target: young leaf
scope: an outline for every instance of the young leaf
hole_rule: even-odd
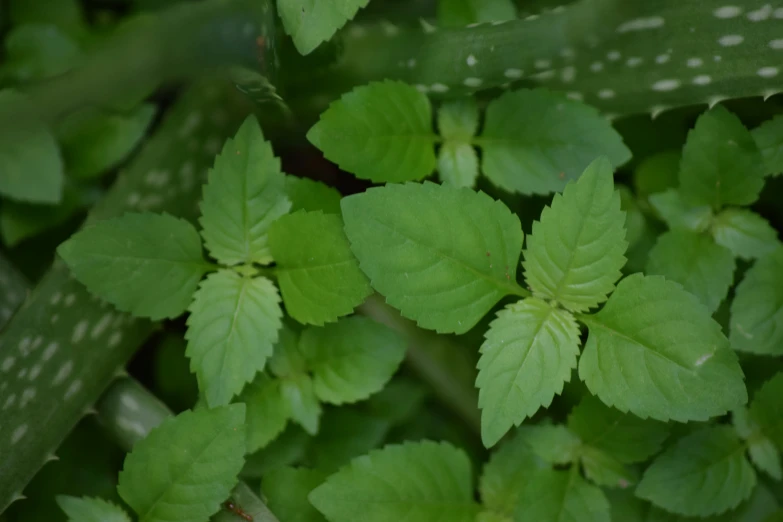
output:
[[[246,405],[247,447],[247,453],[253,453],[266,446],[282,432],[286,425],[290,416],[288,403],[283,399],[281,381],[277,379],[272,379],[266,373],[260,372],[252,382],[245,387],[240,397],[241,401]]]
[[[731,251],[715,243],[710,236],[686,230],[671,230],[659,236],[655,245],[650,251],[645,273],[651,275],[660,275],[671,281],[678,283],[687,291],[697,297],[710,313],[714,313],[727,295],[733,280],[735,261]]]
[[[719,514],[736,507],[751,494],[756,484],[755,472],[744,456],[744,446],[730,426],[712,426],[700,430],[684,437],[655,460],[646,471],[636,491],[637,496],[669,511],[688,516],[706,516]]]
[[[722,106],[718,105],[698,118],[695,128],[689,134],[683,152],[680,168],[680,192],[685,200],[694,205],[706,205],[718,210],[725,205],[750,205],[756,200],[764,183],[764,168],[763,159],[751,135],[738,118]]]
[[[189,222],[166,214],[128,213],[120,217],[97,222],[82,229],[58,247],[57,252],[69,267],[73,275],[94,294],[116,306],[119,310],[155,320],[179,316],[186,310],[202,277],[211,267],[203,260],[201,242],[197,231]]]
[[[519,219],[502,204],[482,193],[426,182],[422,184],[389,185],[344,198],[342,204],[346,233],[362,269],[369,277],[374,288],[405,316],[416,320],[420,326],[440,332],[464,333],[471,328],[505,295],[521,293],[513,278],[523,239]]]
[[[764,159],[765,169],[765,175],[776,176],[783,172],[783,116],[778,115],[754,129],[751,133]]]
[[[277,220],[269,230],[269,248],[277,264],[276,271],[281,292],[288,314],[301,323],[319,325],[335,321],[341,316],[349,314],[373,292],[367,278],[361,270],[343,230],[343,223],[339,216],[317,212],[291,213]]]
[[[558,522],[610,522],[610,506],[604,494],[600,489],[581,478],[576,470],[564,471],[546,469],[536,473],[520,496],[515,515],[514,520]]]
[[[458,187],[466,187],[471,188],[474,186],[479,173],[478,158],[476,150],[473,146],[468,143],[452,142],[446,142],[440,147],[438,155],[438,172],[443,183],[452,185]]]
[[[662,192],[649,195],[649,200],[652,206],[663,221],[667,224],[670,229],[685,229],[700,232],[706,230],[710,223],[713,217],[711,208],[707,205],[696,206],[689,203],[684,200],[679,190],[675,189],[668,189]]]
[[[123,500],[137,513],[140,522],[200,522],[217,512],[237,481],[237,476],[243,465],[245,452],[244,405],[235,404],[216,408],[185,412],[166,420],[145,438],[137,443],[125,460],[124,468],[119,475],[118,491]]]
[[[777,480],[781,480],[783,476],[783,469],[781,465],[779,452],[772,441],[766,436],[747,408],[742,407],[732,411],[732,421],[737,432],[747,445],[749,457],[755,466]],[[775,427],[780,421],[764,409],[767,404],[763,404],[762,411],[757,411],[756,415],[760,415],[765,422],[772,420],[772,429],[767,428],[774,433]],[[764,384],[768,386],[771,382]],[[766,396],[769,397],[769,391]]]
[[[6,34],[4,45],[5,49],[4,62],[0,71],[0,77],[6,77],[15,83],[24,84],[47,79],[64,73],[79,63],[83,56],[78,44],[63,31],[54,25],[37,23],[16,26]]]
[[[621,462],[606,452],[589,446],[585,446],[580,449],[579,456],[580,462],[584,471],[586,478],[597,485],[610,488],[619,488],[624,489],[638,482],[639,478],[639,472],[634,468]]]
[[[479,110],[475,99],[470,97],[444,102],[439,108],[437,112],[437,118],[438,130],[441,136],[447,141],[470,142],[471,138],[475,135],[478,129],[479,121]]]
[[[535,454],[548,463],[555,465],[561,465],[571,463],[577,458],[581,443],[579,439],[563,425],[556,425],[540,424],[538,425],[524,425],[518,429],[517,436],[523,439]]]
[[[783,355],[783,248],[779,247],[773,252],[758,260],[747,272],[737,287],[735,296],[731,306],[731,322],[730,338],[732,347],[736,350],[768,355]]]
[[[200,222],[206,246],[212,256],[225,265],[256,262],[265,265],[272,261],[268,246],[267,232],[271,224],[290,209],[291,204],[285,193],[285,178],[280,169],[280,161],[275,157],[270,144],[265,141],[260,127],[256,119],[251,115],[244,122],[234,137],[227,140],[208,175],[208,181],[204,188]]]
[[[277,0],[277,7],[285,29],[286,33],[290,35],[299,53],[306,55],[310,53],[323,42],[329,40],[337,30],[354,17],[359,9],[365,7],[370,0],[342,0],[338,2],[323,2],[315,0]]]
[[[432,109],[427,97],[411,86],[397,81],[373,82],[357,88],[345,95],[320,116],[320,121],[311,128],[306,138],[324,153],[325,157],[359,178],[379,182],[398,182],[421,179],[431,174],[435,167],[434,141],[436,137],[432,130]]]
[[[312,441],[307,456],[307,460],[314,467],[329,474],[335,472],[351,460],[380,446],[391,429],[391,422],[387,419],[380,418],[356,408],[343,408],[328,408],[321,422],[318,434]]]
[[[781,467],[780,453],[772,442],[763,436],[748,442],[748,453],[752,462],[756,467],[769,475],[775,480],[780,481],[783,477],[783,470]]]
[[[319,429],[320,418],[322,410],[314,391],[313,381],[307,374],[294,374],[282,380],[281,385],[281,393],[288,406],[291,419],[297,423],[311,435],[315,435]]]
[[[275,376],[280,377],[288,377],[300,373],[306,373],[306,362],[299,348],[299,331],[294,329],[290,324],[283,323],[283,326],[280,331],[279,342],[275,347],[273,355],[269,362],[270,369]]]
[[[579,351],[579,330],[575,320],[569,312],[555,308],[540,299],[531,297],[508,306],[498,313],[498,318],[492,322],[480,350],[482,355],[478,363],[479,372],[476,382],[479,392],[479,406],[482,411],[482,439],[485,447],[491,447],[514,425],[518,425],[527,417],[533,416],[541,406],[548,407],[556,394],[560,393],[576,365]]]
[[[200,390],[210,407],[228,404],[235,395],[262,370],[277,341],[282,317],[277,290],[272,282],[264,277],[248,278],[229,270],[221,270],[207,277],[194,296],[187,322],[188,329],[185,336],[188,341],[187,354],[191,361],[191,369],[197,376]]]
[[[57,496],[56,501],[64,513],[68,516],[69,522],[130,522],[130,518],[122,508],[112,503],[99,498],[90,498],[84,497],[80,498],[71,496]]]
[[[734,208],[729,208],[721,212],[712,223],[711,232],[716,243],[729,249],[737,257],[750,260],[761,257],[773,251],[780,245],[776,230],[762,217],[750,210]]]
[[[778,448],[783,449],[783,373],[778,373],[777,375],[765,383],[756,393],[750,407],[750,415],[752,419],[759,427],[762,433],[768,438],[773,441]]]
[[[466,455],[461,451],[445,443],[422,441],[387,446],[356,459],[336,473],[328,478],[326,482],[311,492],[309,498],[311,503],[330,520],[344,522],[377,522],[404,519],[408,522],[473,522],[479,508],[473,501],[470,464]]]
[[[263,477],[262,490],[271,511],[281,520],[288,522],[326,522],[325,518],[311,505],[308,499],[310,492],[325,481],[327,475],[321,471],[302,468],[283,467],[272,470]]]
[[[302,333],[300,340],[300,350],[306,359],[308,369],[312,372],[314,391],[320,400],[334,404],[340,404],[362,400],[381,390],[397,369],[405,356],[406,346],[405,340],[389,328],[368,318],[353,316],[322,328],[309,328]]]
[[[614,167],[619,166],[630,159],[631,154],[619,135],[596,110],[588,106],[542,89],[529,90],[525,89],[506,93],[490,103],[487,109],[485,126],[479,142],[483,150],[483,171],[495,185],[508,191],[526,194],[546,194],[562,190],[569,180],[576,179],[595,158],[603,155],[607,156]]]
[[[621,269],[626,260],[623,254],[627,248],[624,225],[625,215],[620,209],[620,196],[614,189],[611,164],[603,157],[593,162],[576,182],[569,183],[562,195],[556,193],[550,206],[543,210],[540,221],[535,222],[524,255],[525,279],[535,295],[554,300],[571,311],[585,311],[601,303],[614,288],[614,284],[621,276]]]
[[[635,274],[622,280],[604,308],[594,315],[579,317],[589,327],[589,336],[579,363],[579,375],[590,391],[607,404],[625,412],[629,411],[643,418],[681,421],[704,420],[722,414],[745,403],[747,398],[742,371],[719,326],[697,300],[678,285],[658,276]]]
[[[340,206],[341,194],[334,188],[317,181],[306,178],[297,177],[290,175],[285,175],[285,182],[286,192],[291,203],[291,207],[290,212],[295,212],[299,210],[304,210],[310,212],[319,210],[326,214],[341,214]]]

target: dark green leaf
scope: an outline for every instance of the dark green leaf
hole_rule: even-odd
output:
[[[262,491],[272,512],[281,520],[287,522],[325,522],[326,520],[310,503],[308,499],[310,492],[325,481],[327,474],[321,471],[302,468],[283,467],[270,471],[264,478],[262,484]]]
[[[290,175],[286,175],[285,180],[286,192],[292,205],[290,211],[292,213],[300,210],[304,210],[310,212],[320,210],[326,214],[341,214],[340,206],[341,194],[334,188],[323,183],[306,178],[301,178]]]

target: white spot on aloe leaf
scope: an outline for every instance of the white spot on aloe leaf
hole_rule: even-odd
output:
[[[473,67],[477,64],[478,60],[475,57],[475,56],[471,54],[467,57],[466,62],[469,67]]]
[[[19,350],[23,357],[27,357],[31,350],[30,348],[31,340],[29,336],[26,336],[21,339],[18,346]]]
[[[561,72],[561,81],[565,83],[569,83],[573,82],[576,76],[576,68],[572,66],[564,68]]]
[[[27,368],[23,367],[18,371],[17,375],[17,379],[21,379],[25,377],[27,374]]]
[[[426,93],[430,91],[429,90],[427,86],[420,84],[418,84],[414,86],[419,92],[427,94]]]
[[[511,79],[517,79],[522,78],[524,72],[520,69],[513,68],[509,68],[504,71],[504,76]]]
[[[671,57],[669,54],[662,54],[657,56],[655,61],[659,64],[663,64],[669,61]]]
[[[16,401],[16,395],[15,393],[11,393],[6,399],[3,405],[3,410],[6,410],[12,408]]]
[[[700,75],[693,78],[692,83],[695,85],[703,86],[711,83],[711,77],[708,75]]]
[[[11,356],[7,356],[3,361],[2,366],[0,366],[0,368],[4,372],[8,372],[13,366],[15,362],[15,357]]]
[[[777,76],[780,70],[776,67],[771,66],[760,68],[757,72],[758,75],[763,78],[771,78]]]
[[[535,68],[540,69],[547,69],[551,67],[551,62],[548,60],[536,60],[534,64]]]
[[[703,61],[701,58],[695,57],[687,60],[686,65],[690,68],[695,68],[700,67],[703,65]]]
[[[76,296],[73,292],[65,297],[65,299],[64,303],[65,307],[70,307],[75,303],[76,299]]]
[[[483,83],[482,79],[473,77],[469,77],[464,80],[464,85],[474,88],[478,87]]]
[[[636,67],[642,64],[643,63],[643,59],[639,57],[631,57],[626,61],[626,65],[629,67]]]
[[[125,394],[120,397],[121,403],[129,409],[133,411],[138,411],[139,405],[137,401],[130,395]]]
[[[31,367],[29,376],[28,377],[30,381],[32,381],[36,379],[40,373],[42,368],[41,365],[36,364]]]
[[[443,93],[447,92],[450,88],[446,85],[441,83],[435,83],[430,86],[430,90],[433,92],[439,93]]]
[[[609,99],[614,98],[616,93],[613,90],[609,89],[603,89],[598,92],[598,97],[602,99]]]
[[[657,82],[652,85],[652,89],[656,91],[663,92],[671,91],[677,89],[681,84],[679,80],[673,79],[665,79]]]
[[[621,58],[621,54],[618,50],[614,50],[607,53],[607,59],[611,61],[617,61]]]
[[[90,336],[92,339],[96,339],[100,337],[106,330],[110,326],[113,316],[111,313],[106,313],[96,324],[91,331]]]
[[[121,341],[122,339],[122,333],[119,331],[115,331],[110,337],[107,343],[109,347],[114,347],[118,345]]]
[[[21,410],[26,407],[28,403],[34,399],[36,394],[35,388],[31,387],[25,389],[22,395],[19,406]]]
[[[774,39],[776,40],[772,40],[768,43],[769,47],[775,50],[783,50],[783,39]]]
[[[20,441],[24,436],[27,432],[28,428],[27,424],[23,424],[19,426],[12,432],[10,440],[11,444],[13,445]]]
[[[52,381],[52,384],[55,386],[60,384],[65,381],[72,371],[73,369],[73,361],[68,360],[61,366]]]
[[[719,38],[718,41],[719,44],[724,47],[728,47],[735,46],[740,44],[744,41],[744,37],[742,35],[734,34],[726,35]]]
[[[74,344],[81,342],[84,338],[88,328],[89,324],[87,320],[81,320],[74,326],[71,341]]]
[[[743,9],[740,7],[731,5],[727,5],[719,8],[713,11],[713,14],[716,18],[725,19],[733,18],[738,16],[742,13]]]
[[[591,64],[590,69],[590,70],[594,72],[598,72],[602,71],[604,67],[603,63],[599,61],[600,62],[595,62]]]
[[[67,389],[63,398],[67,400],[70,398],[81,390],[82,384],[81,380],[77,379],[72,382]]]
[[[773,12],[772,4],[766,4],[755,11],[750,12],[746,15],[748,19],[753,22],[757,22],[766,20],[770,18]]]
[[[659,16],[652,16],[652,17],[632,19],[621,24],[617,29],[617,33],[622,33],[634,31],[639,31],[659,28],[665,25],[665,19]]]
[[[52,296],[50,300],[50,304],[53,305],[57,305],[60,301],[63,295],[59,292],[55,292]]]

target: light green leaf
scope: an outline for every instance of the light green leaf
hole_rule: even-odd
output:
[[[637,495],[668,511],[688,516],[703,516],[716,515],[736,507],[751,494],[756,484],[755,472],[744,456],[744,446],[730,426],[712,426],[700,430],[684,437],[655,460],[646,471],[636,491]]]
[[[122,508],[112,503],[99,498],[92,498],[84,497],[80,498],[71,496],[57,496],[56,501],[64,513],[68,516],[69,522],[130,522],[130,518]]]
[[[712,223],[711,232],[716,242],[732,251],[735,256],[745,259],[754,259],[772,252],[780,245],[776,230],[763,218],[754,212],[749,210],[734,208],[730,208],[721,212]]]
[[[287,403],[291,419],[301,426],[311,435],[315,435],[319,429],[320,418],[322,410],[314,390],[313,381],[307,374],[295,374],[283,379],[281,383],[281,392],[284,399]]]
[[[479,173],[478,158],[476,150],[473,146],[468,143],[452,142],[447,142],[440,147],[438,155],[438,172],[443,183],[452,185],[458,187],[466,187],[471,188],[474,186]]]
[[[562,190],[569,181],[580,176],[587,166],[599,156],[607,156],[614,168],[631,159],[631,153],[610,123],[593,108],[542,89],[529,90],[524,89],[506,93],[490,103],[487,109],[484,130],[478,142],[483,150],[483,171],[495,185],[508,191],[526,194],[546,194]]]
[[[714,313],[725,298],[733,281],[735,262],[732,252],[726,248],[715,243],[710,236],[680,229],[681,230],[671,230],[659,236],[655,245],[650,251],[645,273],[664,276],[668,280],[678,283],[687,291],[697,297],[710,313]]]
[[[277,0],[277,8],[287,34],[291,36],[298,52],[306,56],[323,42],[329,40],[337,30],[354,17],[360,8],[365,7],[370,0],[341,0],[337,1],[303,0]]]
[[[616,187],[621,199],[621,209],[625,214],[625,237],[628,244],[628,249],[631,249],[639,243],[649,231],[645,214],[638,202],[636,197],[628,187],[620,185]]]
[[[764,437],[758,437],[748,442],[748,453],[753,464],[759,469],[763,471],[779,482],[783,478],[783,470],[781,467],[780,453],[772,442],[768,439]]]
[[[469,330],[505,295],[522,293],[513,278],[521,249],[523,236],[518,218],[499,202],[482,193],[426,182],[422,184],[389,185],[344,198],[342,204],[346,233],[362,269],[370,278],[372,286],[406,317],[416,320],[420,326],[442,332],[464,333]]]
[[[580,461],[584,471],[586,478],[597,485],[610,488],[619,488],[624,489],[638,482],[639,478],[639,474],[637,470],[629,465],[622,463],[608,453],[588,446],[580,447]]]
[[[778,115],[752,130],[751,133],[764,159],[765,165],[765,175],[776,176],[783,173],[783,115]]]
[[[237,481],[237,476],[243,465],[245,452],[244,405],[235,404],[218,408],[184,412],[166,420],[146,437],[137,443],[125,460],[124,467],[119,476],[118,492],[122,498],[137,514],[140,522],[200,522],[217,512]]]
[[[779,247],[773,252],[758,260],[745,274],[738,286],[731,306],[730,337],[732,347],[736,350],[768,355],[783,355],[783,248]]]
[[[472,137],[476,134],[479,124],[479,111],[477,103],[473,97],[468,97],[444,102],[438,109],[437,114],[437,123],[439,133],[445,141],[469,143]]]
[[[324,153],[325,157],[359,178],[379,182],[398,182],[423,179],[434,171],[436,161],[434,147],[436,137],[432,129],[432,109],[428,98],[413,87],[400,82],[387,80],[356,88],[331,105],[320,117],[320,121],[311,128],[306,138]]]
[[[191,361],[190,368],[197,376],[200,390],[210,407],[228,404],[235,395],[262,370],[277,341],[282,317],[277,290],[271,281],[263,277],[247,278],[229,270],[221,270],[207,277],[195,294],[187,322],[188,329],[185,336],[188,341],[187,354]]]
[[[269,249],[276,262],[276,271],[281,292],[288,314],[300,323],[319,325],[335,321],[340,317],[349,314],[373,292],[368,280],[361,270],[343,230],[343,223],[338,215],[299,211],[279,218],[269,230]]]
[[[288,522],[326,522],[325,518],[311,505],[308,499],[310,492],[325,481],[327,475],[322,471],[303,468],[283,467],[272,470],[263,477],[262,490],[271,511],[281,520]]]
[[[282,432],[286,425],[290,416],[288,405],[282,395],[281,380],[271,378],[263,372],[258,374],[254,380],[243,389],[240,399],[246,406],[247,412],[246,416],[247,436],[247,453],[253,453],[266,446]]]
[[[353,460],[311,493],[309,497],[312,504],[330,520],[344,522],[384,522],[404,518],[406,522],[473,522],[479,506],[473,501],[470,462],[464,453],[448,444],[423,441],[405,443],[401,445],[390,445]]]
[[[244,122],[234,137],[227,140],[208,175],[208,181],[204,188],[200,222],[206,246],[212,256],[223,264],[230,265],[253,262],[266,264],[272,261],[267,242],[267,232],[271,224],[290,209],[291,204],[285,193],[285,178],[280,169],[280,160],[275,157],[270,144],[265,141],[256,117],[250,116]]]
[[[82,59],[82,53],[77,43],[55,25],[34,23],[16,26],[8,34],[5,38],[5,51],[4,62],[0,71],[0,77],[7,77],[17,83],[25,84],[47,79],[61,74],[73,68]]]
[[[310,212],[320,210],[326,214],[341,214],[340,203],[341,195],[338,190],[323,183],[306,178],[297,177],[290,175],[286,175],[285,180],[286,192],[292,205],[290,211],[292,213],[300,210],[304,210]]]
[[[540,425],[523,425],[517,431],[517,437],[521,437],[531,449],[533,453],[548,463],[555,465],[561,465],[571,463],[577,459],[581,441],[563,425],[538,424]]]
[[[629,411],[643,418],[651,417],[658,420],[701,421],[723,414],[745,403],[747,398],[742,371],[719,326],[697,300],[678,285],[661,277],[635,274],[622,280],[604,308],[594,315],[579,317],[589,327],[589,336],[579,363],[579,375],[590,391],[607,404],[625,412]]]
[[[195,228],[187,221],[165,214],[151,214],[127,213],[121,217],[97,222],[82,229],[58,247],[57,251],[69,267],[74,276],[92,293],[113,304],[120,310],[155,320],[179,316],[186,310],[202,276],[211,268],[202,258],[201,241]]]
[[[597,487],[586,482],[575,469],[568,471],[561,471],[546,469],[536,473],[520,497],[514,520],[519,521],[558,522],[610,522],[610,506],[603,492]]]
[[[554,300],[571,311],[585,311],[601,303],[614,288],[614,284],[621,276],[621,269],[626,260],[623,254],[627,247],[624,225],[625,215],[620,209],[620,196],[614,189],[611,164],[603,157],[590,164],[580,178],[575,182],[569,183],[562,195],[556,193],[551,205],[543,210],[539,221],[534,222],[524,255],[525,279],[535,295]]]
[[[396,371],[405,356],[407,342],[393,330],[368,318],[353,316],[322,328],[309,328],[302,333],[300,340],[300,349],[306,360],[308,369],[312,372],[314,391],[320,400],[334,404],[341,404],[362,400],[381,390]]]
[[[482,441],[486,447],[491,447],[514,425],[519,426],[524,419],[532,416],[542,407],[548,407],[556,394],[560,393],[576,365],[579,351],[579,328],[570,312],[558,309],[539,299],[531,297],[506,307],[491,324],[480,350],[482,355],[478,363],[479,372],[476,382],[479,392],[479,406],[482,411]]]
[[[279,343],[275,346],[273,355],[269,362],[270,369],[275,376],[280,377],[288,377],[300,373],[306,373],[306,362],[299,348],[299,331],[294,329],[291,324],[284,323],[279,333]]]
[[[667,224],[670,229],[685,229],[700,232],[706,230],[709,226],[713,217],[711,208],[707,205],[695,206],[685,201],[682,197],[680,191],[671,188],[662,192],[649,195],[649,200],[652,206],[663,221]]]
[[[750,406],[750,415],[752,419],[759,427],[762,433],[774,443],[779,449],[783,449],[783,373],[778,373],[777,375],[765,383],[756,393]]]
[[[751,135],[738,118],[723,106],[719,105],[700,116],[693,130],[689,133],[683,152],[680,168],[680,192],[685,200],[693,205],[706,205],[718,210],[725,205],[748,205],[756,201],[764,183],[764,166],[763,159]]]
[[[447,27],[463,27],[473,23],[503,21],[515,19],[517,15],[514,3],[510,0],[439,0],[437,16],[439,23]]]

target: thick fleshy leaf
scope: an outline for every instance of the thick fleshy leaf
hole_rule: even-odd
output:
[[[341,0],[337,2],[331,1],[325,2],[317,0],[277,0],[277,7],[286,32],[291,36],[298,51],[304,55],[308,54],[318,47],[321,43],[330,39],[338,29],[355,16],[359,9],[365,7],[370,0]]]
[[[455,27],[460,28],[475,23],[504,21],[516,19],[516,8],[513,0],[438,0],[438,21],[446,27]]]
[[[610,506],[603,492],[597,487],[586,482],[575,470],[565,471],[546,469],[536,473],[520,496],[514,519],[516,521],[559,522],[610,522]]]
[[[270,377],[267,373],[262,372],[249,384],[243,390],[240,399],[246,406],[247,446],[247,453],[253,453],[266,446],[282,432],[286,425],[290,416],[288,403],[283,399],[281,381]]]
[[[95,498],[64,496],[58,496],[56,499],[57,503],[63,511],[68,517],[69,522],[130,522],[129,516],[121,507],[100,498]]]
[[[737,257],[745,259],[755,259],[772,252],[780,245],[776,230],[761,216],[750,210],[734,208],[729,208],[717,215],[711,226],[711,232],[716,243],[729,249]]]
[[[311,491],[324,482],[327,476],[323,471],[304,468],[281,467],[273,470],[263,476],[262,490],[271,511],[281,520],[287,522],[326,522],[325,518],[309,503],[308,496]]]

